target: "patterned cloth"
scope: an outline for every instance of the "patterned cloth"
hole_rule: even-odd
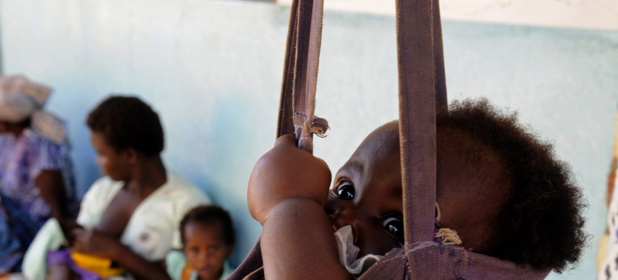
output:
[[[21,259],[40,227],[49,219],[51,214],[49,205],[43,199],[38,188],[35,184],[36,177],[44,170],[58,170],[63,172],[68,202],[71,206],[75,204],[75,184],[72,165],[68,154],[69,150],[67,146],[54,143],[29,129],[25,129],[17,139],[11,134],[0,134],[0,274],[19,270]]]

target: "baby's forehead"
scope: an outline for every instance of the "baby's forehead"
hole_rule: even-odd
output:
[[[182,229],[182,233],[186,235],[190,234],[188,233],[202,232],[206,231],[211,232],[221,232],[222,230],[222,226],[220,222],[214,221],[213,221],[190,220],[185,223],[183,228]]]
[[[395,152],[399,153],[399,138],[398,123],[388,123],[375,130],[364,139],[355,152],[352,157],[356,156],[360,156],[372,159],[385,157]]]

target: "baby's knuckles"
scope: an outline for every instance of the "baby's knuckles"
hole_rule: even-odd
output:
[[[320,159],[303,150],[296,148],[294,138],[290,135],[285,135],[276,140],[275,147],[259,159],[254,168],[249,181],[248,198],[249,210],[254,219],[263,224],[272,208],[289,198],[305,198],[310,199],[322,206],[326,204],[331,177],[331,173],[326,163]]]

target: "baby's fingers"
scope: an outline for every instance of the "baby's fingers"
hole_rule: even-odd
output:
[[[293,135],[289,134],[285,134],[276,139],[274,146],[275,148],[278,147],[296,147],[297,143],[297,141]]]

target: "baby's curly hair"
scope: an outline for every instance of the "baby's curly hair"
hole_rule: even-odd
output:
[[[542,270],[550,269],[561,272],[578,261],[588,237],[583,228],[585,221],[581,211],[587,206],[579,189],[575,184],[569,167],[566,163],[556,159],[551,144],[540,140],[525,127],[518,123],[516,113],[506,114],[500,112],[485,99],[452,102],[448,110],[439,111],[436,120],[438,129],[447,128],[456,129],[470,136],[481,145],[496,152],[504,163],[504,167],[509,171],[512,183],[505,203],[497,216],[496,234],[482,253]]]

